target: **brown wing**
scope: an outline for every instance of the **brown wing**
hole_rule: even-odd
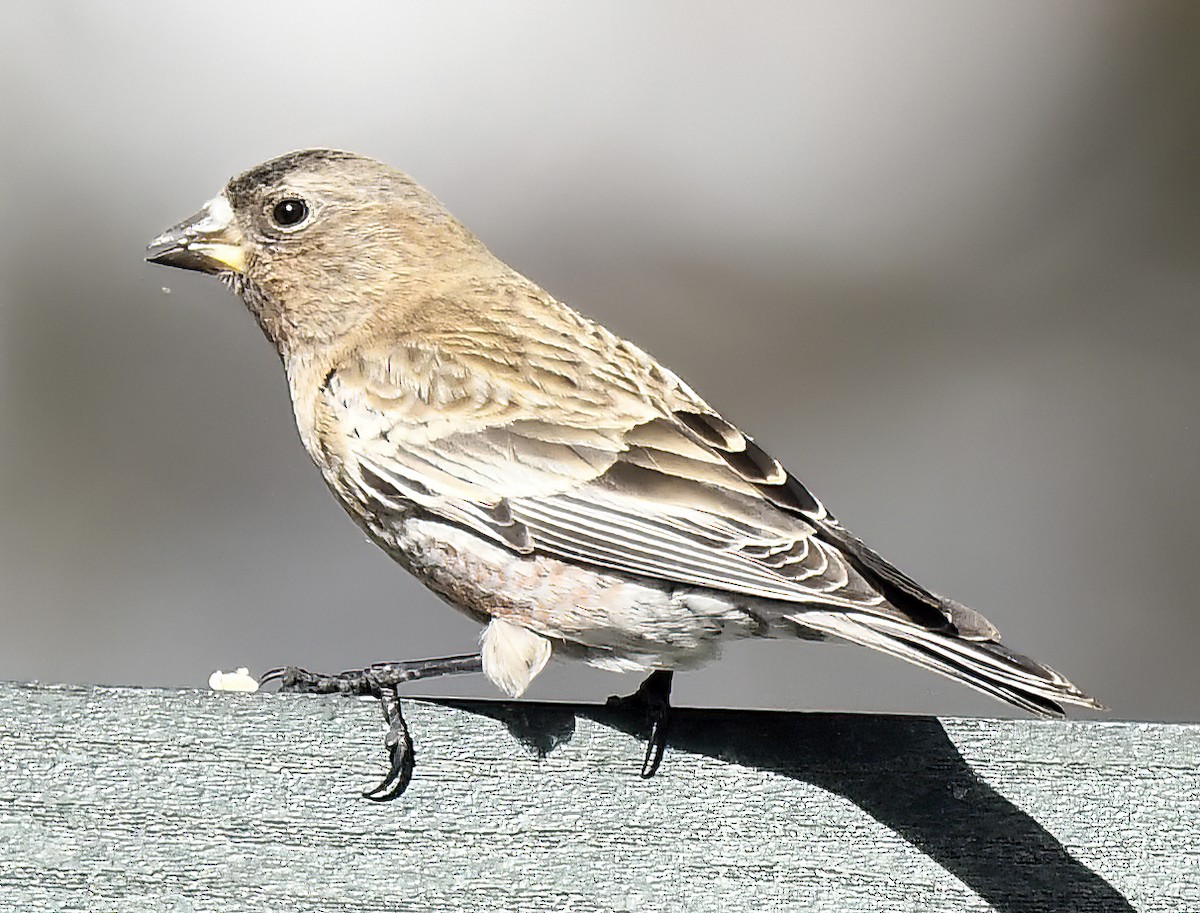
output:
[[[349,485],[365,503],[412,501],[434,514],[466,526],[521,553],[540,552],[626,573],[789,602],[862,609],[935,628],[948,626],[944,605],[850,536],[796,478],[699,399],[689,388],[638,350],[618,341],[619,350],[603,353],[602,370],[580,363],[567,346],[552,357],[498,359],[481,354],[495,347],[472,345],[466,353],[423,340],[420,346],[394,346],[383,352],[365,353],[330,374],[324,392],[330,415],[349,442],[344,471]],[[616,358],[621,385],[605,375]]]

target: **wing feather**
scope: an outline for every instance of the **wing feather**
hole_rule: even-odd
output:
[[[948,624],[938,602],[844,531],[804,486],[756,444],[709,408],[681,381],[634,348],[613,349],[608,356],[627,359],[621,384],[613,384],[611,364],[590,371],[570,364],[570,347],[541,346],[535,360],[487,360],[475,349],[468,358],[423,340],[420,346],[395,346],[384,356],[367,353],[331,372],[324,391],[329,420],[345,431],[344,477],[364,505],[373,499],[399,510],[405,500],[523,553],[536,551],[621,572],[787,602],[861,609],[936,628]],[[921,612],[893,606],[888,589],[928,595]]]

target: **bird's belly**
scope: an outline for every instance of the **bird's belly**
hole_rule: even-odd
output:
[[[714,657],[721,639],[759,634],[760,625],[736,596],[658,581],[643,580],[539,555],[522,556],[460,527],[425,516],[407,516],[383,528],[372,522],[367,531],[388,553],[443,599],[479,620],[501,618],[555,640],[556,650],[609,669],[680,668],[695,665]]]

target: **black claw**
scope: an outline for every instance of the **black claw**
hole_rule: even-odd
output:
[[[274,668],[264,673],[258,680],[260,688],[275,682],[279,683],[281,692],[302,693],[316,690],[317,683],[327,677],[293,666],[287,666]]]
[[[665,754],[666,742],[667,719],[665,714],[662,718],[650,718],[650,730],[640,774],[641,778],[648,779],[654,776],[658,770]]]
[[[333,675],[315,673],[293,666],[274,668],[263,674],[259,680],[260,687],[278,681],[280,692],[289,693],[368,695],[372,694],[372,685],[364,670],[352,670]]]
[[[383,743],[390,757],[389,771],[377,786],[362,793],[363,797],[380,803],[390,801],[404,793],[411,781],[415,764],[415,756],[412,739],[401,709],[399,698],[394,688],[381,688],[378,693],[385,719],[390,724]]]
[[[645,753],[639,774],[644,780],[653,777],[659,769],[665,754],[671,707],[670,701],[673,673],[665,670],[657,670],[644,680],[635,693],[626,697],[609,697],[607,706],[625,708],[634,712],[640,711],[645,714],[648,726],[648,735]]]
[[[639,690],[643,691],[646,702],[649,730],[647,744],[640,775],[644,779],[652,778],[659,768],[664,757],[670,717],[670,697],[673,679],[673,672],[659,670],[650,675]]]

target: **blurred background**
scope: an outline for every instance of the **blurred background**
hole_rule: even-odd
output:
[[[296,663],[321,671],[472,649],[479,629],[439,603],[365,540],[329,495],[297,439],[281,366],[241,304],[212,279],[143,264],[144,244],[213,195],[232,174],[289,149],[326,144],[373,155],[412,173],[501,256],[556,295],[657,355],[800,475],[850,528],[924,584],[985,611],[1012,646],[1056,666],[1127,719],[1200,720],[1200,622],[1195,583],[1200,547],[1200,5],[1189,3],[1018,2],[630,3],[93,4],[36,2],[6,4],[0,69],[0,679],[204,686],[211,669]],[[785,643],[738,643],[720,662],[677,682],[678,703],[1002,715],[1008,708],[948,681],[860,649]],[[556,664],[534,684],[530,698],[599,700],[637,680]],[[421,693],[495,694],[484,680],[422,684]]]

